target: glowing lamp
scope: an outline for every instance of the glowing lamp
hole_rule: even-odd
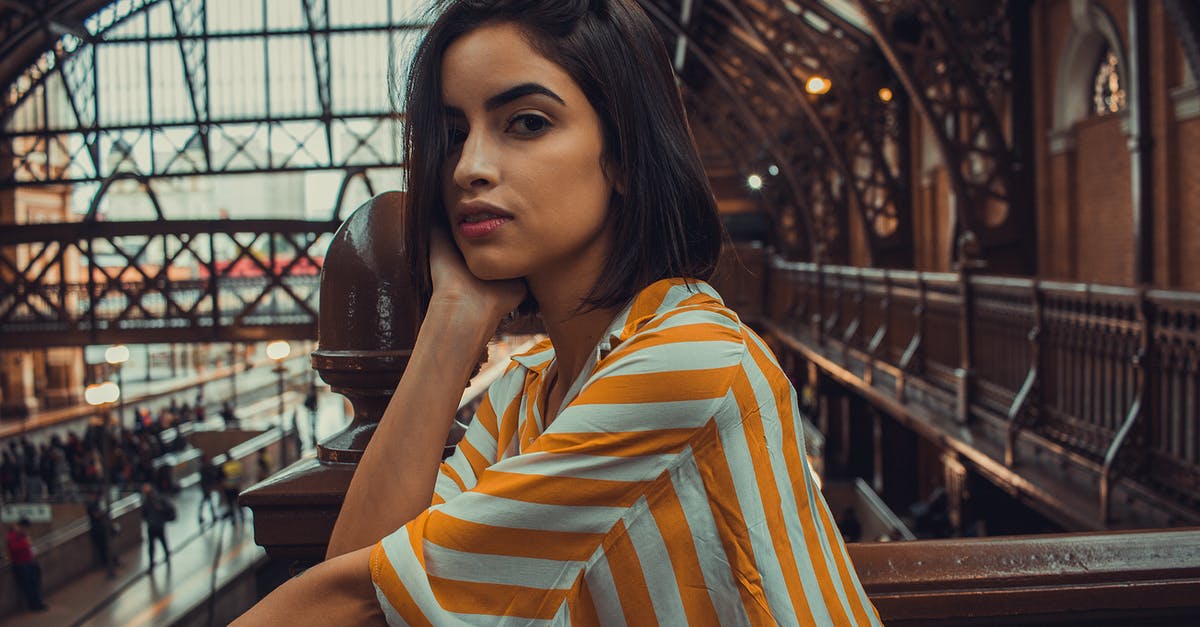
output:
[[[88,385],[85,389],[85,400],[89,405],[97,406],[117,401],[120,397],[120,388],[115,382],[105,382],[104,383]]]
[[[277,340],[269,343],[266,348],[266,353],[269,358],[276,361],[280,361],[288,357],[290,353],[290,346],[287,341]]]
[[[813,75],[805,82],[805,89],[809,94],[816,95],[823,95],[830,91],[832,84],[830,80],[820,75]]]
[[[105,350],[105,359],[108,364],[115,365],[126,363],[130,356],[130,351],[125,345],[114,345]]]

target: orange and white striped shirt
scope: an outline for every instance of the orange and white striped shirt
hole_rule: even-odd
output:
[[[555,352],[547,339],[519,357],[488,391],[455,454],[442,463],[431,508],[377,544],[369,562],[378,597],[390,625],[565,625],[569,624],[880,625],[879,617],[862,589],[825,501],[810,480],[795,392],[765,343],[739,320],[707,283],[670,278],[648,286],[618,315],[563,400],[562,409],[545,429],[540,410]]]

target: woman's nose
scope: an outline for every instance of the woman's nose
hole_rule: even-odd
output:
[[[499,179],[499,168],[495,145],[481,131],[468,134],[459,153],[459,158],[454,171],[454,180],[457,186],[465,190],[481,186],[494,185]]]

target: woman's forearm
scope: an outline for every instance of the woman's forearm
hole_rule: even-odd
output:
[[[466,310],[458,305],[431,304],[420,330],[408,365],[355,472],[333,530],[326,557],[331,558],[375,543],[425,510],[430,504],[442,451],[467,380],[496,325],[495,318]]]

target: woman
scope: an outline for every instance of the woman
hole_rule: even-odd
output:
[[[278,589],[243,618],[246,624],[319,623],[384,619],[393,624],[648,624],[878,624],[875,613],[858,583],[826,506],[808,478],[793,390],[769,351],[705,283],[720,251],[721,232],[714,202],[694,147],[662,42],[634,0],[451,1],[419,48],[407,90],[408,237],[428,307],[410,363],[350,486],[324,562]],[[518,307],[538,310],[550,339],[519,357],[490,389],[457,452],[438,468],[438,457],[464,383],[500,319]]]

